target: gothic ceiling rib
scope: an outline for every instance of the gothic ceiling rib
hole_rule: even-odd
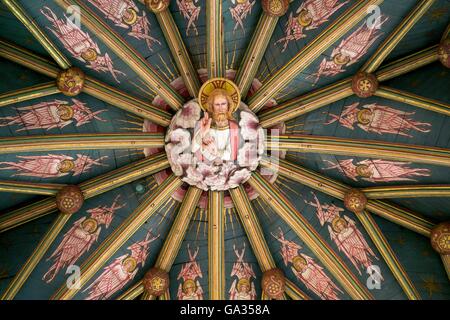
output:
[[[363,210],[359,210],[356,215],[360,220],[362,224],[386,262],[408,298],[414,300],[421,299],[419,294],[400,263],[398,259],[389,245],[383,234],[372,217]],[[326,187],[327,185],[339,191],[331,194],[339,199],[344,200],[350,189],[341,184],[330,179],[322,178],[317,175],[314,178],[314,173],[294,165],[282,160],[282,161],[279,165],[275,165],[271,168],[276,167],[280,170],[279,173],[289,178],[316,189],[320,191],[328,193]],[[309,178],[316,181],[312,183],[306,181],[304,173],[309,174]]]
[[[383,186],[367,187],[361,189],[367,197],[369,199],[396,199],[403,198],[426,197],[450,197],[450,185],[398,185],[396,186]]]
[[[11,91],[13,92],[8,92],[0,95],[0,107],[2,107],[21,102],[49,96],[54,95],[60,92],[55,82],[50,82],[32,86],[27,88]]]
[[[159,75],[153,60],[130,41],[121,28],[108,23],[84,0],[53,0],[63,10],[75,5],[82,9],[82,27],[88,30],[116,55],[123,67],[130,68],[148,89],[148,98],[137,98],[119,85],[106,83],[85,75],[81,92],[118,108],[127,118],[134,114],[136,129],[126,128],[129,132],[93,128],[55,134],[19,135],[10,130],[0,141],[0,154],[7,158],[17,153],[34,152],[93,150],[116,153],[114,161],[126,156],[125,166],[86,180],[37,180],[0,181],[0,191],[17,194],[49,196],[0,215],[0,234],[45,216],[60,211],[57,198],[64,187],[78,187],[86,200],[144,178],[155,178],[154,187],[139,197],[138,206],[119,218],[116,226],[81,261],[80,289],[70,289],[63,282],[55,283],[52,299],[84,298],[82,291],[105,265],[134,237],[150,228],[144,241],[151,241],[152,219],[163,212],[162,222],[170,210],[165,206],[176,198],[181,204],[175,211],[173,223],[164,232],[161,250],[152,252],[150,267],[117,292],[118,299],[167,300],[180,298],[181,271],[177,277],[178,296],[171,285],[162,293],[154,294],[162,284],[152,282],[156,276],[171,281],[187,258],[181,243],[188,244],[189,263],[193,262],[189,245],[199,245],[198,237],[191,239],[189,231],[194,224],[198,234],[202,222],[207,236],[201,247],[206,256],[201,263],[207,275],[202,286],[208,289],[209,299],[227,299],[233,275],[229,276],[229,252],[232,241],[244,242],[241,253],[232,247],[242,264],[246,241],[252,249],[244,257],[253,259],[257,279],[262,271],[261,299],[269,299],[263,287],[264,276],[275,270],[284,276],[285,286],[281,299],[310,300],[312,291],[299,277],[294,264],[278,270],[273,244],[267,241],[266,208],[271,208],[277,220],[303,242],[352,299],[375,299],[379,294],[369,290],[364,277],[358,277],[343,254],[339,244],[326,241],[317,221],[309,219],[301,207],[304,202],[289,198],[286,190],[303,196],[284,182],[291,181],[344,201],[346,208],[355,214],[390,272],[388,276],[404,298],[415,300],[424,296],[416,274],[433,273],[432,268],[418,272],[411,271],[411,262],[397,251],[389,232],[376,215],[433,240],[437,233],[433,215],[422,216],[397,204],[396,199],[426,198],[431,201],[450,196],[450,184],[431,184],[417,178],[417,184],[359,184],[357,189],[311,170],[305,165],[280,159],[263,158],[258,167],[277,171],[272,181],[255,171],[247,184],[226,192],[204,191],[192,186],[185,190],[181,179],[169,172],[170,164],[165,152],[148,156],[149,150],[161,150],[165,147],[164,133],[143,133],[147,124],[171,128],[172,114],[158,104],[158,98],[174,110],[180,110],[188,96],[196,98],[202,84],[200,79],[202,64],[193,63],[204,56],[208,78],[233,76],[244,102],[249,92],[248,105],[259,117],[261,126],[268,129],[267,150],[274,155],[290,150],[310,161],[317,154],[370,157],[436,165],[443,170],[450,166],[450,150],[446,144],[434,142],[430,146],[415,145],[411,140],[369,139],[371,135],[347,134],[343,137],[326,133],[322,135],[284,132],[284,126],[293,127],[286,122],[333,103],[348,98],[364,100],[358,91],[359,83],[376,86],[370,97],[405,104],[410,109],[432,111],[439,120],[450,115],[448,99],[435,100],[422,93],[378,84],[435,62],[442,57],[435,45],[398,59],[389,59],[424,22],[426,15],[440,0],[422,0],[409,4],[410,9],[396,12],[398,20],[375,51],[367,57],[356,75],[344,74],[318,89],[295,91],[294,82],[339,40],[367,16],[370,8],[389,1],[373,0],[351,2],[337,18],[321,17],[323,25],[312,38],[307,22],[300,19],[303,11],[297,11],[284,0],[276,2],[283,7],[282,13],[274,14],[266,6],[270,1],[198,1],[138,0],[145,7],[143,15],[151,20],[151,33],[158,29],[162,49],[170,53],[174,72],[173,79]],[[46,34],[46,26],[27,13],[18,0],[1,0],[56,62],[49,60],[6,40],[0,39],[0,56],[56,80],[74,67]],[[21,298],[20,294],[47,252],[63,234],[71,215],[59,212],[21,268],[13,277],[0,299]],[[14,104],[63,94],[57,81],[43,82],[0,94],[0,112],[7,112]],[[260,70],[266,53],[277,46],[272,42],[282,30],[304,33],[306,38],[289,48],[292,59],[280,54],[274,59],[281,65],[263,79]],[[196,38],[183,33],[183,23],[206,29],[206,42],[192,44]],[[237,236],[226,231],[232,211],[238,218],[234,222],[243,234]],[[228,51],[234,45],[233,64],[237,53],[238,70],[228,66]],[[450,256],[436,250],[440,255],[450,280]],[[141,160],[133,161],[127,152],[135,152]],[[315,5],[321,1],[307,0],[300,5]],[[286,102],[283,90],[294,90]],[[133,186],[131,197],[145,186]],[[262,10],[260,16],[251,13],[253,7]],[[253,33],[245,33],[245,26],[254,28]],[[109,194],[92,200],[103,202]],[[450,24],[441,39],[446,39],[450,30]],[[176,82],[184,83],[185,88],[177,88]],[[276,100],[281,104],[265,108]],[[357,76],[361,74],[366,78],[361,83]],[[258,202],[263,204],[259,210],[254,204]]]
[[[450,166],[450,149],[438,148],[405,144],[384,142],[372,140],[363,140],[305,135],[287,135],[279,135],[270,137],[267,142],[268,149],[273,150],[287,150],[296,152],[311,153],[319,153],[339,155],[357,156],[374,158],[379,157],[387,159],[410,161],[418,163],[423,163]]]
[[[162,270],[168,273],[170,270],[179,251],[190,221],[197,207],[201,195],[203,191],[195,187],[190,187],[186,193],[177,215],[167,235],[163,245],[159,253],[156,261],[154,267]],[[146,299],[153,297],[156,297],[147,290],[147,287],[151,287],[151,284],[145,285],[142,279],[136,283],[138,284],[126,291],[123,295],[118,298],[120,300],[128,300],[133,299],[144,293]]]
[[[148,5],[150,10],[154,12],[158,20],[158,22],[164,34],[164,36],[169,46],[172,56],[173,56],[179,71],[187,88],[189,93],[193,97],[197,97],[201,84],[198,74],[193,65],[190,56],[179,31],[171,14],[169,8],[169,1],[157,4],[154,4],[150,1]]]
[[[83,150],[122,149],[145,148],[156,148],[164,146],[164,137],[162,134],[142,133],[131,133],[129,134],[117,133],[103,134],[68,134],[37,136],[16,137],[8,138],[0,138],[0,154],[11,153],[19,153],[28,152],[66,150]]]
[[[209,228],[208,233],[208,245],[209,267],[208,273],[209,277],[210,293],[210,300],[223,300],[225,296],[225,270],[223,266],[225,262],[224,247],[224,192],[216,191],[209,191],[208,214],[208,224]]]
[[[225,74],[224,44],[223,21],[223,14],[222,12],[223,0],[219,0],[215,1],[206,1],[206,21],[207,49],[207,59],[208,77],[211,78],[223,77]]]
[[[361,71],[369,73],[376,71],[387,57],[403,38],[411,29],[422,17],[436,0],[421,0],[417,5],[390,34],[377,49],[375,53],[370,57],[361,69]]]
[[[64,55],[49,39],[36,23],[25,11],[16,0],[3,0],[3,2],[23,24],[31,33],[35,38],[47,51],[53,59],[59,66],[62,69],[68,69],[71,65],[70,61]]]
[[[237,212],[243,225],[259,264],[262,271],[265,272],[270,270],[276,268],[276,265],[263,234],[262,228],[258,220],[257,216],[243,187],[239,186],[240,187],[230,190],[231,196]],[[287,280],[286,287],[287,289],[286,294],[293,299],[298,300],[309,300],[310,298],[293,283]]]
[[[258,24],[253,34],[239,68],[236,74],[235,81],[236,85],[240,88],[242,99],[245,99],[249,90],[253,80],[255,77],[273,33],[278,21],[279,17],[267,13],[264,7],[260,17]]]

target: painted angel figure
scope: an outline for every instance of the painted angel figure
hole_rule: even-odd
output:
[[[283,47],[281,52],[284,52],[291,41],[297,41],[306,37],[304,31],[316,29],[324,23],[328,21],[329,17],[332,15],[343,6],[348,3],[348,0],[341,3],[340,0],[305,0],[296,11],[297,16],[294,17],[292,11],[290,14],[286,25],[285,36],[274,43],[276,44],[283,43]]]
[[[186,29],[186,35],[189,36],[189,32],[191,28],[194,30],[196,36],[198,36],[198,32],[196,24],[197,19],[198,21],[200,10],[201,12],[201,7],[196,5],[198,1],[199,0],[176,0],[180,12],[188,22]]]
[[[50,130],[56,128],[61,129],[72,123],[76,122],[76,126],[79,127],[90,122],[93,119],[104,122],[107,121],[98,116],[107,109],[92,112],[86,104],[76,99],[72,99],[73,104],[71,106],[68,101],[55,100],[51,102],[41,102],[37,104],[29,106],[17,108],[16,110],[23,113],[17,116],[12,116],[0,118],[0,127],[14,125],[24,126],[16,131],[17,132],[36,129],[43,129]]]
[[[357,181],[359,176],[363,180],[375,183],[380,182],[405,181],[417,181],[416,179],[412,179],[411,177],[418,176],[430,176],[431,174],[430,170],[425,168],[409,168],[410,162],[402,162],[390,161],[379,159],[368,159],[358,162],[355,166],[353,163],[353,159],[347,159],[345,160],[339,160],[337,164],[328,160],[323,160],[331,166],[322,169],[327,170],[337,169],[351,179]]]
[[[360,267],[363,267],[363,271],[367,270],[368,267],[372,265],[372,258],[378,259],[364,238],[363,234],[358,229],[354,221],[345,215],[342,218],[339,213],[344,211],[344,209],[333,205],[321,204],[315,194],[311,192],[314,198],[314,202],[308,202],[305,200],[306,203],[316,208],[316,212],[322,227],[326,223],[328,223],[328,228],[331,238],[338,247],[339,251],[343,252],[352,263],[361,275]],[[384,280],[381,276],[379,280]]]
[[[133,244],[127,248],[132,253],[123,255],[117,258],[108,266],[104,268],[104,272],[87,288],[83,292],[90,290],[86,300],[102,300],[110,298],[114,293],[121,289],[130,281],[134,278],[140,267],[143,267],[148,256],[149,252],[149,245],[161,235],[151,237],[151,230],[149,230],[144,240]]]
[[[355,124],[364,131],[377,133],[381,135],[386,133],[393,134],[397,134],[408,137],[413,137],[408,133],[412,130],[415,130],[424,133],[430,132],[431,123],[415,121],[412,117],[416,112],[405,112],[387,106],[383,106],[375,103],[373,104],[365,105],[361,108],[357,108],[361,103],[357,102],[351,105],[346,106],[340,116],[333,114],[328,114],[333,118],[324,124],[327,125],[331,124],[337,121],[343,126],[352,130],[354,130]]]
[[[315,86],[322,76],[335,76],[346,71],[345,67],[351,66],[360,60],[368,51],[374,43],[382,34],[380,31],[382,25],[388,20],[388,17],[380,16],[373,25],[369,26],[369,22],[365,21],[360,27],[341,42],[340,45],[333,50],[331,56],[331,60],[323,59],[317,72],[307,77],[307,78],[316,77],[314,84]]]
[[[305,284],[308,289],[312,291],[323,300],[339,300],[338,292],[343,293],[325,273],[322,267],[317,264],[314,259],[298,251],[303,247],[292,241],[285,240],[283,232],[280,227],[278,236],[272,233],[272,236],[281,243],[281,255],[286,266],[291,262],[291,269],[298,279]]]
[[[85,216],[76,221],[68,232],[64,235],[63,239],[57,248],[47,260],[53,260],[53,264],[45,274],[42,279],[47,283],[50,283],[56,276],[60,270],[72,265],[85,253],[91,248],[92,244],[98,240],[103,225],[108,228],[113,218],[116,211],[124,207],[126,204],[118,204],[119,196],[117,196],[111,206],[98,206],[92,209],[87,210],[89,216]]]
[[[199,264],[197,263],[196,258],[199,251],[199,246],[194,253],[191,252],[189,244],[188,245],[189,263],[184,264],[176,280],[183,279],[183,283],[179,284],[177,296],[179,300],[203,300],[203,290],[197,278],[202,278],[202,272]]]
[[[150,36],[150,23],[144,11],[141,16],[139,13],[139,9],[136,5],[133,0],[88,0],[89,2],[103,13],[106,18],[114,22],[116,26],[127,29],[131,29],[131,31],[127,34],[139,40],[145,40],[149,50],[153,51],[152,47],[154,43],[162,44],[160,41]]]
[[[251,11],[254,5],[255,5],[255,1],[247,0],[231,0],[231,1],[234,6],[229,8],[232,18],[236,21],[233,31],[234,34],[237,29],[240,26],[243,32],[245,33],[245,28],[243,22],[247,16],[247,15],[251,14]]]
[[[101,161],[108,158],[108,156],[103,156],[95,160],[86,155],[76,154],[77,158],[76,159],[70,156],[64,155],[59,155],[50,154],[43,156],[17,156],[17,158],[22,159],[18,162],[0,162],[0,165],[8,165],[5,167],[0,167],[0,170],[15,170],[18,172],[12,176],[23,176],[45,178],[56,178],[65,176],[72,172],[72,176],[77,176],[90,170],[94,165],[101,166],[107,166],[99,161]]]
[[[256,300],[256,292],[254,283],[251,278],[257,279],[251,265],[244,261],[245,247],[245,242],[242,251],[237,250],[234,244],[233,249],[237,257],[237,261],[233,264],[233,268],[230,277],[236,276],[237,278],[233,282],[229,291],[230,295],[230,300]]]
[[[63,44],[66,49],[70,52],[73,57],[85,63],[87,67],[99,72],[110,72],[116,81],[120,83],[117,76],[126,74],[118,70],[114,69],[112,60],[106,52],[104,56],[101,56],[101,52],[97,44],[91,38],[89,34],[85,32],[65,15],[65,22],[63,19],[59,19],[49,7],[45,6],[40,11],[52,24],[54,28],[47,27]]]

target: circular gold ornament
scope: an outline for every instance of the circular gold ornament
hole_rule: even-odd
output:
[[[357,115],[358,123],[365,125],[366,125],[370,124],[371,120],[373,114],[371,110],[367,109],[363,109],[359,111]]]
[[[359,213],[363,211],[365,208],[367,204],[367,199],[364,193],[361,191],[357,189],[351,189],[345,194],[344,199],[344,204],[347,209],[355,213]]]
[[[447,68],[450,68],[450,39],[447,38],[441,42],[438,48],[438,55],[439,59],[443,65]]]
[[[149,270],[146,274],[143,280],[143,284],[145,289],[147,293],[155,296],[160,296],[165,293],[169,286],[169,276],[167,272],[159,268],[154,267]]]
[[[188,289],[193,289],[194,293],[197,289],[197,286],[194,280],[190,279],[186,279],[188,280],[185,280],[182,286],[183,293],[187,294]]]
[[[364,178],[368,178],[371,177],[372,173],[368,165],[362,164],[360,164],[356,166],[356,171],[359,177],[360,176]]]
[[[58,171],[61,173],[67,173],[73,170],[75,166],[75,164],[72,160],[66,159],[67,160],[62,160],[59,164],[59,166]]]
[[[358,97],[365,98],[371,97],[377,90],[379,86],[377,78],[372,74],[367,73],[363,72],[359,72],[352,78],[352,90]]]
[[[68,121],[72,119],[74,115],[74,111],[72,107],[67,105],[59,105],[57,109],[58,110],[58,114],[61,120],[66,121]]]
[[[350,57],[347,55],[341,54],[343,53],[337,53],[333,58],[333,62],[337,65],[345,65],[350,62]]]
[[[135,258],[131,256],[126,258],[122,261],[122,266],[125,268],[126,272],[131,273],[137,268],[137,262]]]
[[[95,49],[91,48],[87,48],[86,50],[81,53],[81,56],[85,61],[90,62],[97,60],[98,56],[97,52]]]
[[[303,27],[307,27],[312,24],[313,19],[310,14],[309,12],[310,11],[305,8],[300,11],[298,16],[297,19],[298,23]]]
[[[85,79],[85,75],[83,71],[76,67],[72,67],[68,69],[61,71],[58,75],[56,81],[58,89],[66,96],[75,96],[79,94],[83,89]]]
[[[287,11],[289,6],[289,0],[262,0],[261,4],[264,11],[267,15],[275,17],[279,17],[284,15]]]
[[[145,0],[145,3],[147,7],[148,8],[155,13],[159,13],[167,9],[169,5],[169,0]]]
[[[96,220],[92,218],[87,218],[89,219],[84,220],[81,225],[83,229],[89,233],[89,234],[93,234],[98,228],[98,224],[97,220]]]
[[[73,214],[79,211],[83,204],[84,200],[84,196],[81,190],[77,185],[73,185],[63,187],[57,194],[56,197],[56,203],[57,207],[62,213],[67,214]]]
[[[232,81],[224,78],[212,78],[204,83],[200,89],[198,99],[200,105],[203,111],[209,111],[208,103],[210,99],[211,95],[213,95],[216,90],[224,90],[230,98],[231,105],[229,110],[232,114],[236,111],[240,104],[241,100],[240,91],[236,84]]]
[[[123,20],[124,23],[128,25],[134,25],[136,22],[138,18],[138,14],[137,14],[136,10],[130,7],[126,9],[126,14],[130,15],[127,18],[124,14],[122,21]]]
[[[450,222],[444,222],[437,225],[437,226],[432,229],[430,238],[433,249],[437,252],[442,255],[450,255]]]
[[[264,272],[262,279],[262,288],[264,292],[269,298],[274,299],[282,299],[285,289],[285,280],[283,272],[279,268],[275,268]]]

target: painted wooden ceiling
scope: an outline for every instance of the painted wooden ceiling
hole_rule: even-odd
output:
[[[53,0],[37,1],[1,0],[0,13],[0,135],[0,291],[1,299],[156,299],[145,291],[141,280],[154,265],[169,272],[170,289],[158,299],[233,299],[240,291],[239,280],[248,279],[251,298],[265,298],[261,284],[263,272],[275,267],[282,270],[287,281],[285,299],[450,299],[450,286],[443,259],[430,245],[430,232],[436,224],[450,220],[450,104],[450,71],[440,63],[436,46],[449,35],[450,5],[449,0],[356,1],[293,0],[284,16],[269,18],[260,1],[216,0],[223,18],[206,19],[209,8],[205,0],[171,0],[168,9],[155,13],[138,0]],[[151,129],[155,137],[163,133],[177,104],[189,100],[196,81],[211,72],[211,45],[221,48],[224,75],[243,79],[246,71],[255,74],[245,83],[252,88],[244,101],[256,111],[266,129],[282,126],[280,142],[286,149],[276,177],[271,182],[257,174],[232,196],[225,191],[226,205],[219,209],[222,244],[215,248],[224,257],[213,260],[206,192],[199,196],[172,176],[161,145],[139,140]],[[70,106],[89,119],[52,127],[26,120],[39,105],[43,108],[58,105]],[[54,202],[61,185],[79,185],[89,194],[79,212],[67,217],[57,212]],[[83,92],[73,98],[60,93],[53,82],[58,71],[72,66],[80,67],[89,79]],[[62,35],[66,26],[78,26],[98,52],[94,61],[82,58]],[[381,82],[377,94],[360,99],[351,89],[351,78],[360,70],[375,74]],[[356,214],[346,209],[342,196],[350,188],[360,188],[370,200],[367,212]],[[97,236],[75,242],[73,234],[82,222],[95,217],[100,225]],[[140,254],[135,271],[113,279],[108,272],[136,253],[137,247]],[[127,24],[104,11],[122,5],[136,10],[139,23]],[[71,253],[75,259],[69,264],[81,267],[81,287],[70,291],[67,286],[75,273],[60,258]],[[333,220],[322,215],[343,218],[360,240],[337,233]],[[51,159],[78,161],[79,171],[52,171]],[[369,125],[357,121],[363,110],[371,110],[381,118]],[[209,25],[223,21],[223,36],[207,37]],[[301,26],[299,17],[305,7],[314,13],[311,26]],[[341,50],[353,50],[350,63],[332,64]],[[311,271],[298,272],[293,265],[302,256]],[[179,63],[185,61],[200,77],[185,74]],[[369,178],[354,172],[363,165],[374,170]],[[46,138],[63,137],[58,144],[48,147]],[[194,281],[194,294],[183,289],[189,279]],[[251,197],[248,208],[243,205],[252,189],[260,195]],[[34,143],[33,148],[21,147],[27,137]],[[379,28],[372,16],[380,10]],[[98,212],[111,219],[99,223]],[[223,275],[224,282],[213,278],[213,272]],[[73,5],[82,8],[78,19]],[[185,50],[179,55],[174,44]],[[241,220],[251,215],[253,223]],[[87,134],[95,143],[85,142]],[[177,235],[180,225],[185,232]]]

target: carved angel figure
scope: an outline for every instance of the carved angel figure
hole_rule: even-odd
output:
[[[337,286],[325,273],[322,267],[317,264],[314,259],[304,254],[299,252],[302,247],[294,242],[286,240],[280,227],[278,236],[272,233],[270,234],[281,243],[281,255],[286,266],[291,262],[291,269],[299,281],[303,282],[309,290],[313,292],[323,300],[339,300],[338,292],[342,292]]]
[[[378,259],[373,251],[368,244],[352,219],[345,215],[341,217],[340,213],[345,210],[335,205],[321,204],[315,194],[311,192],[314,198],[314,202],[308,202],[305,200],[306,203],[316,208],[316,213],[322,227],[327,222],[329,233],[331,238],[338,247],[339,251],[343,252],[352,263],[361,275],[362,273],[360,268],[362,267],[364,272],[370,265],[371,267],[373,258]]]
[[[93,41],[88,33],[81,30],[82,29],[64,14],[65,20],[59,19],[53,11],[49,7],[45,6],[40,11],[52,24],[53,28],[47,27],[63,44],[73,57],[85,63],[87,67],[98,72],[109,72],[119,84],[120,82],[117,76],[120,75],[126,76],[124,72],[114,69],[112,60],[106,52],[104,56],[101,56],[101,52],[97,44]]]
[[[245,242],[243,248],[240,253],[234,244],[233,249],[237,257],[237,261],[233,264],[233,268],[230,277],[238,277],[233,280],[231,287],[229,291],[230,295],[230,300],[256,300],[256,292],[254,283],[251,278],[257,279],[251,265],[244,261],[245,247]]]
[[[186,29],[186,35],[189,36],[189,32],[191,28],[194,30],[196,36],[198,36],[198,32],[196,24],[197,19],[198,20],[200,12],[201,12],[201,7],[196,5],[198,1],[199,0],[176,0],[180,12],[184,17],[188,21]]]
[[[127,248],[132,253],[123,255],[117,258],[108,266],[104,268],[104,272],[88,287],[83,292],[90,290],[86,300],[102,300],[110,298],[114,293],[121,289],[130,281],[134,278],[140,267],[143,267],[148,256],[150,243],[159,238],[159,235],[151,238],[151,230],[149,230],[144,240],[133,244]]]
[[[345,67],[350,66],[359,61],[363,57],[378,38],[383,34],[379,31],[381,27],[388,19],[388,17],[380,16],[372,26],[366,21],[355,31],[342,41],[339,46],[334,49],[331,55],[331,59],[324,58],[321,63],[317,72],[307,77],[307,79],[315,76],[314,86],[322,76],[335,76],[346,71]]]
[[[118,204],[119,196],[117,196],[111,206],[100,206],[87,210],[88,215],[81,218],[75,222],[70,230],[64,235],[63,239],[57,248],[47,260],[54,260],[52,265],[42,279],[49,284],[53,280],[60,270],[74,264],[79,258],[91,248],[92,244],[96,242],[102,229],[102,225],[108,228],[114,216],[115,211],[119,210],[125,206],[125,204]]]
[[[43,129],[50,130],[56,128],[61,129],[74,122],[76,122],[76,126],[78,127],[88,123],[93,119],[104,122],[107,121],[99,117],[99,114],[107,110],[106,109],[93,112],[90,109],[86,104],[76,99],[72,99],[73,104],[71,106],[68,101],[55,100],[51,102],[41,102],[37,104],[29,106],[17,108],[18,112],[25,112],[17,116],[12,116],[0,118],[0,127],[14,125],[19,125],[23,127],[15,131],[17,132],[36,129]]]
[[[189,244],[187,248],[189,256],[189,262],[184,264],[176,280],[183,279],[183,283],[180,283],[179,286],[177,296],[179,300],[203,300],[203,290],[197,278],[202,278],[202,272],[199,264],[197,263],[196,258],[199,251],[199,246],[194,253],[191,252]]]
[[[331,165],[330,166],[322,169],[327,170],[336,169],[343,173],[352,180],[357,181],[359,176],[363,180],[376,183],[381,182],[404,181],[417,181],[416,179],[412,179],[413,176],[430,176],[431,174],[430,170],[425,168],[409,168],[410,162],[406,162],[390,161],[378,159],[371,160],[370,158],[359,162],[355,165],[353,163],[353,159],[348,159],[346,160],[340,160],[337,164],[328,160],[323,160]]]
[[[363,106],[362,108],[358,108],[360,103],[358,102],[351,105],[346,106],[340,116],[333,114],[328,114],[333,118],[324,124],[327,125],[331,124],[337,121],[343,126],[352,130],[354,130],[355,124],[364,131],[376,133],[382,135],[386,133],[391,134],[397,134],[408,137],[413,137],[408,133],[412,130],[415,130],[424,133],[430,132],[431,123],[415,121],[412,117],[416,112],[405,112],[386,106],[380,105],[375,103]]]
[[[127,29],[131,29],[128,35],[140,40],[145,40],[149,50],[153,51],[152,47],[154,43],[162,44],[159,40],[150,36],[150,24],[144,10],[140,16],[139,14],[139,9],[136,5],[133,0],[88,0],[89,2],[103,13],[106,18],[114,22],[116,26]]]
[[[282,52],[284,52],[291,41],[297,41],[307,36],[304,31],[316,29],[324,23],[328,21],[329,17],[332,15],[343,6],[348,3],[348,0],[340,3],[340,0],[307,0],[302,2],[302,3],[295,13],[298,15],[294,17],[292,11],[289,15],[288,22],[286,23],[285,36],[274,43],[276,44],[281,43],[283,44]]]
[[[251,14],[251,11],[254,5],[255,5],[255,1],[247,0],[231,0],[231,1],[234,6],[229,8],[232,17],[235,22],[236,22],[233,30],[233,34],[237,29],[240,26],[242,30],[245,34],[245,28],[243,22],[247,16],[247,15]]]
[[[17,158],[22,159],[18,162],[0,162],[0,164],[8,165],[5,167],[0,167],[0,170],[15,170],[19,173],[13,174],[13,176],[23,176],[45,178],[56,178],[65,176],[71,173],[76,176],[88,171],[95,165],[106,166],[99,161],[109,158],[106,155],[95,160],[86,155],[77,154],[77,158],[76,159],[70,156],[64,155],[59,155],[49,154],[45,156],[17,156]]]

